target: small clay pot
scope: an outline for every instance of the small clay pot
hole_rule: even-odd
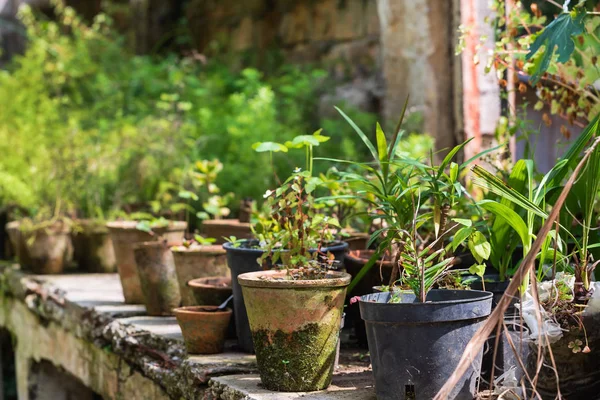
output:
[[[184,234],[188,224],[184,221],[172,221],[167,227],[157,228],[153,228],[154,236],[137,228],[137,221],[116,221],[107,223],[113,244],[118,271],[122,286],[125,302],[129,304],[140,304],[144,302],[144,298],[142,291],[134,257],[134,246],[139,243],[161,239],[167,240],[170,243],[179,243],[183,242]]]
[[[198,245],[187,248],[183,246],[176,246],[171,248],[174,258],[176,271],[182,299],[183,306],[202,305],[209,303],[197,303],[192,292],[192,289],[188,286],[188,282],[197,278],[210,277],[226,277],[230,276],[230,271],[227,265],[226,251],[220,245],[214,245],[202,246]]]
[[[181,299],[175,271],[175,267],[172,253],[168,245],[165,241],[156,241],[137,244],[134,249],[134,255],[146,308],[147,314],[151,316],[161,316],[172,315],[172,310],[180,305]]]
[[[16,242],[17,255],[22,268],[27,269],[36,274],[59,274],[63,272],[66,265],[72,262],[73,254],[73,248],[70,234],[71,230],[71,224],[60,219],[50,225],[41,227],[36,227],[30,230],[24,229],[20,222],[9,227],[9,233]],[[14,231],[13,226],[18,226],[18,232]]]
[[[237,219],[215,219],[213,220],[206,220],[202,222],[201,231],[204,236],[214,238],[216,239],[216,244],[221,244],[225,243],[225,238],[229,238],[230,236],[234,236],[238,239],[249,239],[252,237],[251,226],[250,222],[241,222]]]
[[[346,289],[352,277],[344,272],[330,271],[324,279],[304,280],[288,280],[286,271],[269,271],[251,272],[239,275],[238,280],[241,285],[256,354],[258,369],[263,387],[269,390],[290,392],[323,390],[328,387],[332,377],[336,356]]]
[[[109,231],[105,224],[92,220],[78,220],[76,223],[78,227],[77,231],[72,234],[72,238],[74,250],[74,258],[77,263],[80,270],[85,272],[98,273],[111,273],[116,272],[116,260],[113,246]]]
[[[183,307],[174,309],[173,311],[180,326],[184,339],[186,349],[189,354],[210,354],[221,353],[223,349],[227,330],[232,313],[232,310],[228,308],[222,311],[211,311],[217,309],[217,306],[192,306],[190,307]]]
[[[220,305],[232,294],[231,277],[207,277],[205,278],[193,279],[188,282],[188,286],[195,298],[195,302],[199,305]]]

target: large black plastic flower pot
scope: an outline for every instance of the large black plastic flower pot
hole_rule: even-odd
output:
[[[400,292],[401,303],[388,303],[391,293],[387,292],[364,295],[360,300],[361,317],[365,321],[377,396],[378,400],[401,400],[406,399],[431,400],[453,372],[469,341],[491,311],[492,303],[492,293],[482,291],[464,290],[431,290],[428,295],[425,303],[418,302],[413,292]],[[476,393],[477,380],[480,374],[482,351],[473,359],[469,370],[461,379],[448,399],[473,399]]]

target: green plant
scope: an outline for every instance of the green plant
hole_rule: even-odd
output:
[[[364,171],[365,175],[349,172],[344,177],[351,185],[359,197],[373,207],[372,217],[384,220],[383,226],[372,234],[371,242],[378,241],[379,245],[375,254],[354,279],[350,286],[350,290],[384,252],[391,253],[394,263],[391,282],[398,279],[412,290],[420,301],[424,302],[429,290],[446,275],[453,261],[450,250],[453,244],[445,246],[444,241],[459,227],[464,227],[461,235],[454,238],[454,246],[467,241],[476,258],[482,261],[490,255],[486,243],[473,228],[472,221],[459,218],[453,214],[459,198],[467,193],[459,180],[460,173],[472,160],[459,165],[451,161],[466,143],[453,148],[439,165],[433,165],[433,155],[430,165],[408,157],[398,157],[397,148],[401,135],[402,115],[390,143],[378,123],[374,145],[356,124],[340,110],[338,110],[354,129],[371,153],[376,163],[346,162]],[[342,160],[329,159],[336,163]]]

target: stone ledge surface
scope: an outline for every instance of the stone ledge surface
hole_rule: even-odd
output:
[[[27,275],[14,266],[0,266],[0,299],[7,307],[0,309],[0,325],[18,334],[20,317],[12,314],[25,312],[37,335],[45,338],[39,349],[22,351],[23,358],[34,355],[35,360],[46,359],[67,370],[106,398],[122,398],[124,392],[128,400],[169,398],[180,399],[235,400],[240,399],[259,400],[304,398],[330,400],[359,399],[375,399],[369,364],[351,350],[342,350],[340,366],[334,375],[333,385],[327,390],[313,393],[289,393],[271,392],[260,388],[254,356],[235,351],[234,342],[228,341],[225,353],[214,355],[197,355],[187,356],[179,327],[174,317],[146,317],[144,306],[124,304],[120,282],[117,274],[74,274],[47,276]],[[57,333],[67,342],[82,349],[78,354],[63,356],[67,351],[64,345],[53,343],[61,338],[51,339]],[[99,363],[90,362],[90,358],[98,361],[103,360]],[[149,386],[145,391],[139,385]],[[33,342],[37,339],[30,335]]]
[[[295,399],[318,400],[376,400],[370,372],[365,373],[334,375],[332,384],[327,390],[315,392],[299,392],[289,393],[268,391],[260,387],[260,379],[258,375],[234,375],[218,377],[211,379],[206,397],[210,399],[231,400],[280,400]]]

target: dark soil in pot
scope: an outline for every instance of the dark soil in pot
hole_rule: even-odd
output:
[[[563,399],[597,399],[600,392],[600,358],[597,353],[600,349],[600,284],[594,282],[595,290],[580,318],[586,331],[578,327],[570,327],[568,331],[563,333],[563,337],[551,345],[558,375],[560,379],[560,392]],[[556,374],[551,366],[550,356],[547,348],[542,347],[544,363],[539,375],[536,388],[543,399],[554,399],[557,394]],[[529,375],[534,371],[537,364],[538,347],[536,343],[532,343],[526,365]],[[583,352],[587,343],[591,352]]]
[[[242,222],[237,219],[215,219],[213,220],[206,220],[202,222],[201,231],[203,236],[217,239],[216,244],[222,244],[226,242],[224,238],[228,238],[234,236],[238,239],[248,239],[252,238],[251,224],[248,222]]]
[[[368,340],[377,396],[379,400],[392,400],[404,399],[431,400],[454,371],[469,341],[491,311],[492,293],[468,290],[431,290],[428,295],[426,304],[417,302],[413,293],[401,292],[401,303],[389,304],[390,292],[376,293],[363,296],[359,302],[361,314],[366,323]],[[481,352],[474,356],[470,369],[461,379],[448,399],[473,399],[476,394],[476,384],[480,374]]]
[[[217,306],[192,306],[190,307],[183,307],[174,309],[173,311],[182,331],[186,348],[188,354],[211,354],[220,353],[223,351],[227,328],[231,318],[232,310],[228,308],[222,311],[215,311]]]
[[[227,252],[227,259],[228,265],[231,271],[232,287],[234,298],[234,314],[238,343],[241,349],[246,352],[250,353],[254,352],[252,338],[242,291],[238,281],[238,276],[244,273],[261,271],[261,267],[257,261],[264,252],[258,246],[259,244],[257,240],[246,240],[236,247],[230,243],[226,243],[222,246]],[[337,242],[322,248],[321,251],[325,252],[331,252],[335,257],[335,259],[343,263],[347,248],[347,243]]]
[[[324,279],[304,280],[286,280],[287,272],[270,270],[239,275],[239,282],[242,287],[257,358],[257,362],[262,384],[266,389],[278,391],[312,391],[324,389],[330,385],[335,361],[346,288],[350,282],[350,275],[343,272],[331,271]]]
[[[19,223],[19,231],[16,236],[18,241],[17,247],[18,251],[18,257],[22,268],[29,270],[35,274],[59,274],[63,273],[65,267],[71,263],[73,258],[73,248],[71,238],[71,223],[60,220],[53,223],[44,224],[30,228],[32,229],[24,228],[23,224]]]
[[[175,271],[175,267],[172,253],[167,243],[163,241],[156,241],[152,242],[138,243],[134,249],[134,255],[146,308],[147,314],[151,316],[163,316],[172,315],[172,310],[180,305],[181,299]]]
[[[211,277],[208,277],[189,280],[188,285],[194,295],[197,305],[220,305],[232,294],[231,279],[230,277],[224,277],[215,276]]]
[[[172,221],[167,227],[157,228],[153,228],[154,236],[148,233],[137,229],[137,222],[133,221],[116,221],[107,223],[113,244],[117,266],[118,273],[122,284],[125,302],[129,304],[140,304],[144,302],[144,298],[141,288],[133,251],[135,245],[142,242],[164,239],[169,243],[175,244],[182,242],[187,224],[185,221]]]
[[[72,235],[74,251],[74,258],[80,270],[85,272],[98,273],[111,273],[116,272],[116,260],[113,246],[109,231],[105,224],[92,220],[76,220],[78,226],[76,231]]]
[[[197,303],[191,289],[188,285],[188,282],[197,278],[221,276],[225,277],[230,276],[230,271],[227,265],[226,253],[222,246],[216,245],[194,245],[187,248],[183,246],[174,246],[172,249],[183,306],[202,305],[207,303]]]
[[[376,262],[369,271],[354,287],[347,295],[347,299],[357,296],[368,294],[373,292],[373,286],[388,285],[394,263],[388,258]],[[367,340],[365,324],[361,318],[358,304],[353,304],[346,307],[345,325],[354,327],[354,332],[358,345],[363,348],[367,347]],[[346,256],[344,263],[347,272],[354,278],[367,263],[376,251],[372,250],[350,250]]]

